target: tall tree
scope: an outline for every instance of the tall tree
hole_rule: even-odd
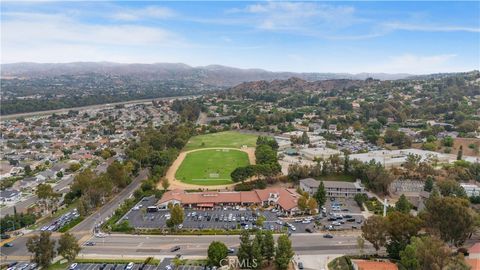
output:
[[[55,256],[55,251],[54,249],[55,245],[55,241],[50,238],[51,233],[46,231],[42,231],[39,235],[35,235],[29,238],[26,243],[27,249],[30,253],[33,253],[33,261],[43,268],[45,269],[49,267],[52,261]]]
[[[261,269],[263,260],[262,252],[263,240],[263,235],[259,230],[252,242],[251,257],[251,265],[252,269]]]
[[[477,224],[478,216],[469,206],[470,204],[468,200],[461,198],[450,197],[430,196],[426,203],[425,211],[421,213],[421,217],[424,221],[428,232],[438,235],[445,242],[458,246],[462,245],[469,236],[476,230]]]
[[[326,192],[325,187],[323,181],[320,181],[319,187],[318,188],[314,196],[316,201],[319,207],[325,206],[324,205],[326,201]]]
[[[402,194],[397,202],[396,201],[395,208],[396,210],[403,213],[409,213],[411,209],[411,205],[404,194]]]
[[[318,209],[318,205],[316,200],[314,199],[316,198],[309,198],[307,202],[307,206],[310,214],[312,214],[312,215],[317,213]]]
[[[77,239],[72,234],[67,232],[67,233],[62,234],[62,235],[58,241],[58,244],[57,253],[66,259],[70,262],[74,260],[80,251],[81,249],[80,245],[78,243]]]
[[[378,253],[379,249],[385,245],[387,238],[386,223],[383,217],[377,216],[374,215],[368,218],[364,223],[361,229],[363,238],[364,238],[372,244]]]
[[[165,191],[169,188],[170,184],[168,179],[167,178],[163,178],[161,183],[164,190]]]
[[[298,208],[301,212],[305,212],[307,210],[308,206],[307,204],[308,198],[307,196],[302,196],[297,200],[297,204]]]
[[[294,252],[292,248],[291,242],[287,235],[280,235],[277,241],[277,245],[275,257],[275,262],[279,270],[284,270],[288,269],[290,262],[294,255]]]
[[[173,223],[173,226],[177,226],[183,223],[184,219],[184,211],[181,205],[177,204],[170,208],[170,216],[171,214],[170,221],[172,225]]]
[[[269,262],[272,260],[275,254],[275,244],[273,236],[273,233],[269,230],[265,231],[264,232],[264,239],[262,253],[266,261],[267,260]]]
[[[437,238],[429,236],[422,237],[413,237],[410,244],[400,254],[402,266],[409,270],[441,270],[446,269],[447,265],[453,262],[452,252],[442,241]]]
[[[209,246],[207,254],[208,254],[208,264],[211,266],[221,266],[220,264],[222,260],[226,258],[228,255],[228,249],[224,243],[217,241],[213,241]]]
[[[433,178],[432,176],[428,176],[426,179],[424,187],[424,191],[431,192],[433,188],[434,183]]]
[[[389,214],[386,218],[387,240],[387,251],[391,258],[399,259],[400,251],[404,249],[410,242],[410,239],[418,234],[422,226],[422,220],[409,214],[404,213],[395,211]]]
[[[44,207],[44,209],[48,212],[50,209],[52,205],[51,205],[59,196],[59,194],[55,193],[51,185],[47,184],[39,184],[37,187],[36,194],[40,202]]]
[[[240,236],[240,245],[237,253],[237,257],[239,261],[242,265],[250,265],[251,253],[252,246],[252,242],[250,239],[250,234],[247,230],[243,230]]]

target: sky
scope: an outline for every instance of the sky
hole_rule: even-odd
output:
[[[383,1],[351,2],[285,2],[265,1],[255,2],[239,1],[192,2],[88,1],[7,1],[1,0],[1,63],[28,62],[49,63],[87,61],[102,61],[126,63],[183,63],[194,66],[202,66],[214,64],[243,68],[258,68],[274,71],[313,72],[343,72],[352,73],[371,72],[420,74],[442,72],[456,72],[480,69],[480,2]]]

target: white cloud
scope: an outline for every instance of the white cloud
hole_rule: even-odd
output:
[[[256,4],[247,6],[244,11],[248,13],[258,15],[260,19],[257,27],[269,30],[299,30],[308,27],[342,27],[350,24],[355,20],[354,15],[355,9],[351,6],[336,6],[306,2],[266,2],[268,3]]]
[[[32,61],[49,62],[56,60],[64,61],[116,60],[108,57],[115,51],[128,51],[133,52],[138,51],[142,52],[147,48],[180,47],[186,46],[183,40],[176,34],[161,28],[127,24],[117,24],[113,25],[105,24],[87,24],[63,15],[53,15],[37,13],[8,13],[1,26],[2,62]],[[102,53],[105,57],[102,60]]]
[[[476,33],[480,32],[480,28],[478,27],[453,26],[443,25],[424,25],[420,24],[398,23],[386,23],[385,26],[393,30],[403,30],[412,31],[435,32],[471,32]]]
[[[166,19],[174,17],[176,15],[174,11],[168,8],[164,7],[149,6],[144,8],[138,9],[122,9],[114,13],[109,17],[116,20],[129,21],[135,21],[145,19]]]

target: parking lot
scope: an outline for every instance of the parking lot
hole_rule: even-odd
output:
[[[80,216],[76,208],[64,214],[58,218],[48,225],[43,226],[40,230],[43,231],[56,231],[58,230],[69,223],[80,217]]]
[[[70,270],[174,270],[172,269],[181,270],[204,270],[208,269],[211,270],[211,268],[204,266],[182,265],[175,268],[173,265],[172,258],[166,258],[158,265],[150,265],[152,264],[143,265],[143,269],[141,264],[135,264],[130,268],[128,268],[128,264],[112,264],[90,263],[78,263],[74,269],[71,264],[67,269]]]
[[[316,229],[341,230],[342,229],[359,229],[363,221],[361,210],[353,199],[337,199],[333,200],[329,199],[326,203],[323,212],[314,217],[279,217],[278,212],[254,210],[236,207],[227,207],[208,210],[188,209],[184,210],[185,215],[183,224],[181,224],[181,228],[194,230],[211,229],[222,229],[226,230],[239,229],[248,229],[257,228],[256,221],[260,215],[266,219],[261,229],[270,230],[275,232],[279,232],[287,230],[292,233],[305,232],[307,231],[312,232]],[[150,206],[154,206],[157,200],[153,197],[146,197],[134,206],[119,222],[126,220],[135,228],[142,229],[167,229],[166,221],[170,218],[169,210],[159,210],[148,208]],[[321,222],[322,226],[314,227],[315,221]]]

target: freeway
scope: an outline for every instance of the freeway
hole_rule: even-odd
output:
[[[118,207],[122,203],[131,196],[132,196],[134,192],[148,176],[148,169],[143,169],[139,174],[130,184],[114,197],[114,198],[104,205],[94,213],[86,218],[76,226],[70,230],[78,239],[82,242],[91,237],[95,225],[111,216]],[[32,232],[32,233],[21,236],[11,242],[14,247],[0,247],[0,255],[8,257],[25,258],[30,256],[26,248],[26,243],[29,237],[34,233],[39,233],[37,232]],[[58,234],[54,232],[53,237],[54,239],[58,238]]]
[[[105,104],[99,104],[77,107],[66,108],[51,110],[39,111],[23,113],[12,114],[6,115],[1,115],[2,121],[6,120],[15,119],[21,117],[27,118],[32,117],[51,115],[51,114],[55,113],[57,114],[66,113],[71,110],[83,111],[97,109],[103,109],[117,105],[142,104],[151,104],[152,101],[170,100],[179,99],[187,99],[196,98],[201,95],[188,95],[186,96],[180,96],[166,97],[145,99],[125,101]]]

